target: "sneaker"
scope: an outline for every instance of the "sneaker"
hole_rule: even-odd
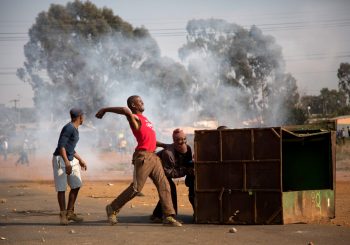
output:
[[[136,196],[143,197],[146,195],[141,192],[138,192],[136,195]]]
[[[154,223],[162,223],[163,221],[163,219],[159,217],[155,216],[153,214],[150,216],[150,220]]]
[[[68,211],[60,211],[60,216],[59,214],[60,218],[60,224],[63,225],[68,225],[67,212]]]
[[[177,227],[181,227],[183,225],[172,216],[168,216],[163,219],[163,223],[164,225],[168,225]]]
[[[67,213],[67,220],[69,221],[82,222],[83,220],[83,218],[78,216],[77,217],[77,213],[76,215],[73,210],[68,210]]]
[[[113,210],[112,206],[111,205],[107,205],[106,208],[106,212],[108,220],[109,221],[111,225],[113,225],[117,224],[118,220],[117,222],[117,212]]]

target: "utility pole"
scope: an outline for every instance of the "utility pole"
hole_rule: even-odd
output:
[[[21,122],[20,117],[20,112],[17,106],[17,102],[18,104],[20,100],[18,99],[14,99],[9,101],[14,103],[14,108],[17,115],[17,123],[20,124],[20,120]]]
[[[14,107],[16,111],[17,109],[17,102],[18,104],[20,100],[18,99],[14,99],[9,101],[14,103]]]

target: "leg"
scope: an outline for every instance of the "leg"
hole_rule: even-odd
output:
[[[135,152],[133,156],[133,163],[134,167],[133,178],[133,183],[122,192],[117,198],[112,201],[112,203],[106,206],[106,211],[108,219],[111,225],[117,224],[117,214],[120,210],[126,203],[134,198],[142,189],[146,181],[150,171],[149,166],[145,162],[145,152]]]
[[[181,223],[174,218],[175,212],[172,202],[169,182],[166,178],[165,176],[163,167],[159,158],[156,154],[152,154],[149,159],[149,163],[148,164],[153,166],[152,172],[151,172],[150,176],[152,180],[156,186],[159,194],[160,201],[162,206],[163,214],[164,218],[163,219],[163,224],[165,225],[169,225],[177,227],[181,227],[182,225]]]
[[[171,178],[167,178],[170,188],[172,201],[174,210],[175,210],[175,211],[176,216],[178,212],[177,199],[177,191],[176,186],[172,179]]]
[[[60,157],[57,157],[53,156],[52,162],[54,179],[56,191],[57,191],[57,197],[60,209],[60,224],[63,225],[68,225],[66,206],[65,197],[65,193],[67,182],[67,176],[64,171],[66,170],[61,168],[60,167]]]
[[[166,178],[164,172],[160,159],[154,154],[150,160],[149,164],[154,166],[152,171],[150,177],[156,186],[157,188],[164,216],[166,216],[175,215],[175,211],[172,204],[171,196],[170,187],[169,183]]]
[[[68,183],[71,189],[69,193],[69,198],[67,208],[67,219],[70,220],[78,222],[84,221],[82,220],[84,219],[78,216],[74,213],[74,206],[78,196],[79,191],[82,185],[81,175],[80,170],[80,166],[77,159],[74,158],[71,162],[72,168],[72,173],[67,177],[68,181]]]
[[[161,219],[163,215],[162,206],[161,208],[161,203],[159,200],[154,210],[152,216],[153,214],[153,217]]]
[[[74,188],[76,189],[71,189],[69,195],[69,199],[67,209],[67,217],[68,221],[71,220],[77,222],[82,222],[83,220],[83,218],[78,216],[78,215],[74,213],[74,205],[78,195],[80,188]]]
[[[69,198],[67,208],[67,210],[71,210],[74,211],[74,205],[78,195],[80,188],[74,188],[76,189],[71,189],[69,193]]]
[[[171,191],[171,195],[174,209],[176,214],[177,214],[177,198],[176,187],[174,183],[171,178],[167,178],[168,182],[170,186]],[[159,200],[153,212],[153,217],[155,217],[161,219],[163,215],[163,211],[162,208],[161,203]]]
[[[188,197],[194,211],[194,200],[195,196],[194,183],[194,179],[193,177],[193,181],[192,183],[189,187],[189,195]]]
[[[63,225],[68,225],[67,212],[65,208],[65,191],[58,191],[57,194],[58,201],[60,209],[60,214],[59,216],[60,220],[60,224]]]
[[[191,204],[194,211],[194,205],[195,189],[194,191],[195,177],[193,176],[187,175],[185,181],[186,185],[188,188],[189,193],[188,195],[189,201]]]
[[[64,211],[66,210],[65,205],[66,207],[65,196],[65,191],[58,191],[57,193],[57,197],[60,209],[60,211]]]
[[[149,176],[151,170],[150,166],[146,162],[145,157],[145,153],[143,152],[135,152],[133,156],[134,171],[133,176],[133,183],[128,187],[110,204],[112,208],[115,212],[119,212],[122,207],[129,201],[133,199],[137,194],[137,193],[141,192],[143,188],[148,176]]]

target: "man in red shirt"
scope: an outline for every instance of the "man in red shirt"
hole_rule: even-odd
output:
[[[117,224],[117,215],[125,204],[132,199],[139,193],[140,193],[148,177],[150,177],[156,186],[158,191],[164,216],[163,223],[167,225],[178,226],[182,226],[182,224],[175,219],[175,211],[172,204],[170,189],[169,184],[165,176],[163,168],[159,157],[154,153],[157,146],[156,135],[151,122],[142,114],[144,110],[144,104],[140,96],[135,95],[129,97],[127,101],[128,108],[126,107],[109,107],[100,109],[95,116],[101,119],[106,112],[110,112],[125,115],[129,123],[131,129],[136,139],[138,144],[133,155],[132,164],[134,165],[133,182],[114,200],[110,204],[106,206],[106,211],[108,219],[111,225]]]

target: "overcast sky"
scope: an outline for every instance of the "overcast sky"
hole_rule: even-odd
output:
[[[248,0],[237,1],[233,0],[100,0],[91,0],[99,7],[107,7],[113,9],[114,13],[135,26],[145,26],[157,41],[163,56],[167,56],[179,61],[177,50],[186,42],[186,24],[188,20],[202,18],[220,18],[243,26],[248,28],[252,25],[256,25],[263,30],[264,34],[269,34],[275,37],[277,43],[282,47],[286,65],[286,71],[291,73],[297,80],[300,94],[318,94],[321,88],[337,89],[337,70],[341,62],[350,62],[350,16],[350,0],[344,0]],[[14,105],[13,99],[19,100],[17,106],[28,107],[33,105],[32,100],[33,93],[30,86],[17,78],[15,74],[17,68],[21,67],[24,61],[23,46],[28,40],[28,30],[34,22],[39,12],[46,11],[52,3],[65,5],[69,1],[59,0],[0,0],[0,103],[10,107]]]

